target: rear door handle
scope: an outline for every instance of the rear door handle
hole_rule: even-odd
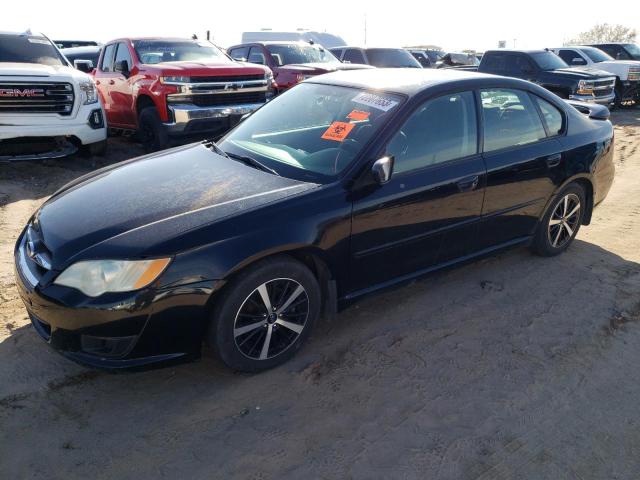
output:
[[[479,181],[479,175],[475,175],[463,179],[457,182],[457,185],[460,192],[466,192],[475,190],[477,188]]]
[[[113,80],[109,80],[109,85],[114,85],[115,83],[115,81]]]
[[[551,168],[559,165],[561,161],[562,157],[562,155],[558,153],[558,154],[551,155],[546,158],[546,160],[547,166]]]

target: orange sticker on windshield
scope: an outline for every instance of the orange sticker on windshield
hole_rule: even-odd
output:
[[[368,119],[371,113],[367,112],[358,110],[352,110],[354,111],[350,112],[347,118],[356,121],[363,121]]]
[[[324,133],[321,138],[323,139],[336,141],[341,142],[348,136],[350,132],[355,126],[355,124],[337,121],[332,123],[328,129]]]

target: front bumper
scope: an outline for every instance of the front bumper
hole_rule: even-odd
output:
[[[0,141],[3,140],[24,137],[75,137],[83,146],[105,140],[107,135],[104,112],[99,103],[82,106],[76,116],[72,119],[60,118],[56,115],[40,114],[24,115],[4,115],[0,120]],[[93,118],[97,111],[102,119],[101,124],[95,125]]]
[[[186,135],[218,130],[227,129],[238,123],[243,116],[256,110],[265,104],[263,103],[250,103],[237,105],[206,107],[202,107],[191,104],[183,104],[169,105],[168,110],[173,121],[164,124],[170,135]]]
[[[592,95],[581,95],[577,94],[569,95],[569,100],[574,100],[589,103],[594,103],[602,105],[608,106],[614,103],[615,98],[615,94],[613,93],[606,96],[599,97],[595,97]]]
[[[52,284],[53,272],[46,272],[41,277],[38,268],[25,253],[23,237],[14,253],[16,285],[36,332],[52,347],[70,359],[89,366],[110,369],[124,369],[174,361],[198,358],[209,313],[207,306],[215,281],[204,281],[161,289],[148,288],[139,291],[120,294],[106,294],[95,298],[87,297],[77,290]]]

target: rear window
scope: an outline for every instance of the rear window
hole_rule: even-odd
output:
[[[422,68],[419,62],[407,51],[403,49],[367,49],[366,53],[370,64],[377,67],[388,68]]]
[[[40,36],[24,35],[14,35],[0,34],[0,62],[25,63],[31,63],[55,66],[67,65],[62,56],[54,46],[45,38]]]

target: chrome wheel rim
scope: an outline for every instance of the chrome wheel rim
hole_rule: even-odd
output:
[[[305,328],[309,313],[309,298],[306,291],[299,282],[288,278],[277,278],[264,283],[259,286],[244,300],[235,317],[233,334],[236,347],[245,356],[251,359],[263,361],[273,358],[281,354],[291,347]]]
[[[572,239],[579,225],[581,205],[580,198],[576,195],[571,193],[564,196],[556,205],[550,218],[548,228],[548,238],[550,243],[553,248],[562,248]]]

